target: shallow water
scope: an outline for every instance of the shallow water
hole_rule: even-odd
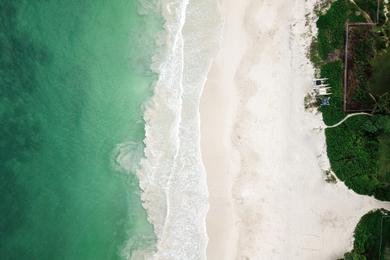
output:
[[[141,205],[137,180],[132,174],[115,170],[113,157],[118,144],[129,142],[141,145],[144,136],[144,127],[141,106],[152,93],[151,84],[157,78],[149,69],[155,35],[160,28],[160,18],[138,14],[139,3],[135,0],[71,0],[67,1],[53,0],[42,1],[0,0],[0,191],[2,195],[0,206],[0,259],[117,259],[138,247],[148,246],[154,242],[153,230]]]
[[[199,104],[202,91],[213,57],[217,51],[222,26],[217,1],[213,0],[162,0],[163,10],[168,10],[164,14],[167,29],[166,56],[162,59],[159,68],[159,77],[156,83],[154,95],[145,113],[146,129],[145,148],[145,160],[142,160],[140,170],[138,174],[143,192],[142,197],[150,219],[153,223],[158,241],[157,246],[158,250],[154,257],[158,259],[206,259],[207,236],[206,231],[206,216],[208,208],[208,195],[205,170],[201,161]]]

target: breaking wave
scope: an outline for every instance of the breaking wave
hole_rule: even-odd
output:
[[[155,57],[152,68],[159,76],[154,88],[154,94],[147,104],[144,115],[145,124],[144,157],[140,162],[137,173],[142,191],[142,196],[143,205],[148,214],[148,219],[153,225],[157,240],[156,248],[148,252],[134,252],[131,259],[206,259],[206,247],[207,243],[206,224],[205,220],[208,209],[208,195],[205,171],[201,160],[200,143],[200,133],[199,104],[202,91],[213,56],[217,49],[222,25],[216,0],[160,0],[159,7],[165,20],[165,37],[159,36],[163,51]],[[125,163],[134,158],[123,157]]]

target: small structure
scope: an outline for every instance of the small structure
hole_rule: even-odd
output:
[[[313,82],[313,88],[317,96],[327,96],[332,94],[330,91],[331,88],[327,82],[328,78],[320,78],[318,79],[314,79]]]
[[[316,89],[317,89],[324,86],[328,86],[330,84],[327,84],[327,82],[328,78],[317,78],[319,79],[314,79],[313,82],[313,88]]]
[[[321,101],[320,106],[329,106],[330,104],[330,97],[325,97],[320,100]]]
[[[322,88],[318,88],[317,93],[318,96],[327,96],[332,94],[330,91],[329,93],[330,87],[320,87]]]

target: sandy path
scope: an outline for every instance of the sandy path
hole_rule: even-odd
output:
[[[339,126],[345,122],[347,120],[352,117],[363,115],[368,116],[372,116],[372,114],[363,112],[358,113],[350,114],[349,114],[346,116],[341,120],[337,123],[329,126],[326,126],[326,128],[334,128]]]
[[[222,0],[222,12],[225,18],[224,36],[221,48],[208,77],[201,103],[201,127],[203,160],[207,171],[210,197],[210,208],[207,220],[209,242],[207,255],[209,259],[335,259],[352,246],[352,232],[361,216],[371,209],[388,205],[365,196],[360,196],[347,189],[342,183],[326,184],[323,170],[330,168],[325,154],[325,133],[313,130],[324,125],[320,115],[314,115],[304,111],[304,96],[310,90],[313,70],[307,59],[305,51],[308,45],[305,15],[312,12],[313,2],[300,0],[291,1],[279,0]]]

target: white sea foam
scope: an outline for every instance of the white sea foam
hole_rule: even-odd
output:
[[[208,195],[205,171],[201,161],[200,146],[199,103],[202,90],[211,61],[218,44],[221,23],[216,0],[161,0],[161,9],[166,22],[165,27],[167,34],[165,44],[165,52],[157,58],[157,62],[153,67],[160,75],[154,89],[154,94],[148,105],[144,115],[146,136],[145,141],[145,157],[140,164],[140,168],[137,172],[140,182],[143,204],[153,225],[157,238],[157,244],[156,251],[148,255],[138,253],[131,258],[136,259],[205,259],[207,240],[205,220],[208,208]]]
[[[114,151],[114,168],[119,171],[130,172],[136,172],[137,170],[142,157],[142,151],[143,147],[140,143],[132,141],[130,141],[117,145],[117,146]]]

